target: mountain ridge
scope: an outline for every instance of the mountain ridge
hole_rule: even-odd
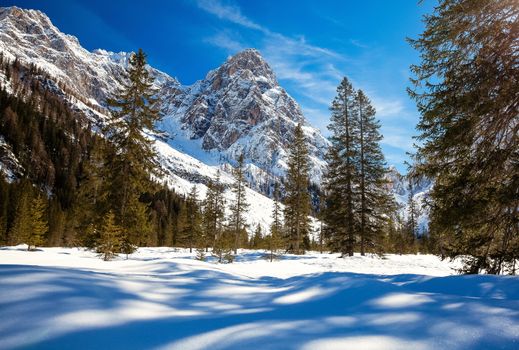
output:
[[[183,85],[176,79],[150,66],[150,73],[155,79],[155,87],[162,102],[160,108],[165,117],[161,127],[173,137],[181,136],[193,140],[201,139],[200,148],[204,151],[217,151],[219,158],[232,162],[242,153],[250,164],[262,170],[269,182],[279,180],[286,170],[286,147],[291,141],[296,124],[300,122],[304,124],[310,143],[312,178],[315,183],[319,182],[325,167],[323,159],[328,142],[318,130],[307,122],[299,106],[278,83],[273,71],[257,50],[247,49],[231,57],[220,66],[208,72],[205,78],[187,86]],[[24,10],[17,7],[0,9],[0,50],[10,56],[38,66],[70,87],[74,94],[86,98],[91,104],[104,108],[106,99],[121,87],[124,71],[131,53],[120,52],[116,53],[102,49],[90,51],[83,48],[77,38],[59,31],[45,14],[37,10]],[[283,135],[276,135],[271,126],[278,120]],[[259,183],[266,185],[261,179],[254,179]]]
[[[329,143],[319,130],[310,125],[296,101],[279,85],[275,73],[257,50],[250,48],[229,57],[223,64],[207,73],[205,77],[191,85],[182,85],[177,79],[150,66],[149,71],[155,79],[155,88],[161,101],[160,108],[164,118],[159,127],[169,136],[156,141],[162,163],[169,173],[164,180],[179,191],[187,192],[188,183],[203,184],[215,176],[217,168],[229,171],[228,163],[232,163],[243,153],[247,161],[247,176],[251,189],[270,196],[273,183],[280,182],[287,166],[286,159],[296,125],[300,122],[309,142],[312,183],[319,184],[326,166],[324,156]],[[102,49],[86,50],[75,36],[62,33],[45,14],[37,10],[26,10],[16,7],[0,8],[0,52],[12,60],[17,59],[40,67],[68,89],[67,93],[83,101],[83,105],[77,104],[94,123],[101,124],[106,116],[106,99],[121,87],[123,75],[131,53],[122,52],[116,53]],[[395,192],[395,197],[402,205],[404,196]],[[183,185],[174,185],[175,180]]]

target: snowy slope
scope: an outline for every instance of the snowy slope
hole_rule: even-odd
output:
[[[339,260],[336,255],[311,253],[304,256],[286,256],[283,260],[270,263],[260,259],[260,252],[242,251],[238,262],[227,265],[195,261],[187,251],[168,248],[142,248],[128,259],[104,262],[90,252],[77,249],[49,248],[29,253],[19,247],[0,248],[0,349],[183,349],[399,349],[427,350],[446,349],[516,349],[519,341],[519,278],[502,276],[454,276],[451,267],[456,267],[433,256],[389,256],[385,259],[358,256]]]
[[[412,190],[409,187],[409,181],[405,176],[401,175],[395,167],[390,167],[387,177],[390,183],[390,189],[393,194],[396,201],[400,208],[399,214],[403,220],[407,220],[408,216],[409,198],[411,190],[413,194],[412,197],[418,211],[418,217],[417,221],[419,234],[427,232],[429,223],[428,216],[429,214],[427,205],[427,201],[429,197],[429,193],[433,185],[432,181],[424,179],[413,184]]]
[[[196,186],[199,194],[199,198],[204,198],[207,190],[206,184],[208,179],[216,180],[218,171],[220,171],[220,181],[227,187],[224,194],[227,205],[233,201],[233,195],[229,187],[234,181],[230,173],[225,171],[226,167],[217,165],[208,165],[190,156],[171,147],[163,141],[157,140],[155,146],[158,152],[160,162],[167,173],[162,180],[166,182],[168,186],[181,194],[187,195],[193,186]],[[273,202],[270,198],[246,187],[246,196],[247,200],[250,205],[249,212],[246,218],[251,230],[259,223],[265,231],[269,228],[271,223],[271,215],[273,208]]]
[[[163,125],[165,130],[177,135],[179,129],[183,131],[182,136],[195,140],[201,140],[196,144],[205,150],[217,150],[220,157],[233,160],[243,153],[247,160],[274,177],[285,174],[286,168],[287,150],[293,139],[295,127],[298,123],[302,124],[309,143],[311,177],[315,183],[319,183],[325,166],[324,155],[329,144],[319,131],[306,121],[298,104],[278,83],[275,74],[256,49],[247,49],[231,57],[221,66],[207,74],[206,78],[185,89],[179,105],[169,107]]]
[[[74,108],[84,112],[95,124],[102,124],[106,117],[103,108],[106,98],[121,86],[120,79],[128,62],[129,53],[115,53],[102,50],[88,51],[81,47],[77,38],[61,33],[42,12],[33,10],[23,10],[16,7],[0,8],[0,51],[9,59],[18,59],[28,64],[34,64],[49,74],[56,81],[50,81],[53,91],[60,95],[73,95],[68,97]],[[204,184],[210,179],[215,179],[219,168],[222,173],[222,181],[228,185],[232,182],[227,161],[219,151],[205,151],[197,141],[185,136],[181,125],[174,127],[168,122],[170,137],[167,142],[157,139],[156,144],[160,161],[166,171],[163,181],[181,193],[186,194],[194,184],[198,187],[202,199],[205,194],[206,188]],[[174,108],[178,101],[177,96],[187,88],[181,86],[177,80],[151,67],[151,73],[155,78],[155,84],[163,103],[162,109]],[[270,224],[272,200],[248,188],[247,197],[251,207],[248,219],[251,227],[259,223],[266,229]],[[0,137],[0,171],[6,176],[11,178],[21,171],[16,166],[17,162],[10,151],[9,147]],[[9,90],[9,82],[0,74],[1,84]],[[229,189],[225,194],[228,204],[232,200]],[[259,177],[265,171],[260,171]]]
[[[234,160],[243,152],[248,161],[272,177],[282,175],[286,169],[286,147],[291,143],[296,123],[303,123],[310,145],[313,182],[319,182],[325,165],[323,158],[328,142],[317,129],[308,124],[299,106],[278,83],[272,70],[256,50],[246,50],[231,58],[220,67],[208,73],[206,78],[190,86],[182,86],[176,79],[149,66],[160,101],[160,107],[165,117],[161,127],[170,134],[172,147],[177,147],[176,139],[201,140],[190,144],[183,150],[196,158],[205,151],[213,151],[210,158],[217,161],[221,159]],[[91,52],[83,48],[76,37],[62,33],[54,26],[46,15],[39,11],[10,7],[0,9],[0,51],[9,59],[16,59],[40,67],[67,87],[68,92],[88,105],[101,108],[106,106],[106,98],[121,87],[122,78],[131,53],[115,53],[100,49]],[[263,179],[255,179],[260,184]]]
[[[23,170],[17,158],[13,153],[10,145],[6,143],[4,137],[0,134],[0,174],[8,181],[12,181],[18,177],[23,171]]]
[[[273,183],[278,181],[287,169],[286,159],[297,123],[301,123],[309,143],[312,182],[319,183],[325,167],[324,155],[329,143],[318,130],[307,122],[298,104],[279,84],[273,71],[257,50],[248,49],[230,58],[203,79],[190,86],[183,86],[174,78],[149,66],[150,71],[155,80],[155,88],[158,92],[164,119],[159,127],[169,136],[157,141],[157,147],[161,161],[167,171],[164,181],[182,193],[186,193],[193,184],[197,185],[203,195],[207,179],[214,179],[218,168],[223,172],[222,177],[229,184],[229,170],[241,152],[246,156],[248,181],[252,190],[248,194],[252,214],[250,224],[260,223],[266,227],[270,221],[272,202],[256,192],[270,195]],[[73,106],[84,113],[96,125],[101,125],[106,117],[105,103],[108,96],[121,87],[121,78],[128,63],[129,53],[115,53],[100,49],[90,52],[82,47],[77,38],[63,33],[56,28],[45,14],[39,11],[10,7],[0,9],[0,52],[9,59],[18,59],[28,64],[35,64],[53,77],[49,83],[55,93],[68,96]],[[13,177],[20,169],[10,168],[17,163],[4,154],[9,154],[8,145],[0,145],[0,164],[3,173]],[[405,207],[407,196],[402,177],[395,170],[392,176],[395,199]],[[416,200],[423,203],[428,191],[424,188],[417,191]],[[423,229],[427,224],[427,216],[425,210],[418,221]],[[9,84],[0,73],[0,83],[9,89]]]

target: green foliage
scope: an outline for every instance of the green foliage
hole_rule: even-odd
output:
[[[331,122],[328,127],[332,134],[330,140],[332,144],[327,155],[328,169],[324,179],[324,185],[326,196],[326,209],[323,217],[326,224],[326,231],[329,237],[331,251],[340,251],[343,255],[353,255],[355,240],[359,226],[356,221],[355,212],[359,196],[355,181],[356,174],[355,163],[359,153],[358,146],[356,142],[358,130],[355,126],[357,114],[355,101],[356,97],[355,91],[348,79],[344,77],[337,89],[337,95],[332,103],[331,110]]]
[[[28,246],[28,250],[34,249],[38,246],[43,245],[44,241],[44,236],[48,231],[48,222],[46,216],[46,210],[47,206],[45,198],[39,193],[37,196],[33,198],[29,212],[30,229],[25,237],[25,241]]]
[[[119,182],[113,181],[117,174],[111,172],[113,164],[122,165],[121,159],[117,159],[122,148],[117,149],[105,139],[91,132],[96,129],[80,111],[71,109],[68,99],[55,92],[56,80],[34,67],[25,67],[18,61],[8,63],[0,56],[0,71],[9,73],[13,89],[9,92],[0,87],[0,134],[20,164],[20,168],[11,163],[14,176],[9,183],[0,175],[0,244],[20,244],[29,230],[28,215],[33,197],[34,188],[42,189],[48,195],[48,232],[44,237],[44,245],[81,245],[94,248],[100,232],[96,228],[101,224],[103,215],[113,207],[121,208],[121,203],[116,201],[120,194]],[[139,178],[139,189],[125,199],[127,228],[126,233],[131,246],[137,244],[170,245],[175,243],[175,227],[180,207],[184,199],[171,190],[153,183],[146,168],[146,175]],[[58,84],[69,96],[73,96],[73,91],[65,86]],[[140,125],[148,132],[153,132],[146,123]]]
[[[122,236],[122,228],[116,224],[115,215],[111,210],[104,216],[102,225],[99,231],[99,239],[96,246],[96,250],[100,257],[102,257],[105,262],[111,260],[119,254],[117,253],[121,250]]]
[[[286,232],[288,241],[288,251],[297,254],[304,254],[304,242],[308,237],[310,229],[310,221],[309,217],[311,210],[310,196],[308,191],[309,183],[309,179],[308,175],[309,171],[308,148],[301,124],[298,124],[295,130],[293,143],[289,154],[287,175],[285,189],[286,190],[284,214]]]
[[[426,176],[434,179],[434,186],[431,192],[430,231],[432,239],[439,243],[440,254],[453,258],[459,256],[471,256],[466,262],[464,272],[475,273],[483,271],[489,273],[515,272],[515,263],[519,255],[519,227],[518,223],[519,191],[519,126],[517,122],[517,79],[519,72],[517,61],[517,21],[519,10],[516,0],[442,0],[430,15],[424,18],[425,29],[418,39],[409,41],[421,56],[421,63],[412,67],[414,87],[408,91],[416,101],[422,117],[417,127],[420,133],[413,173],[417,176]]]
[[[234,260],[233,250],[232,249],[235,238],[234,232],[227,230],[219,230],[216,237],[214,246],[212,251],[212,255],[216,257],[219,263],[232,263]]]
[[[18,200],[16,204],[16,208],[14,214],[14,218],[11,225],[8,236],[8,244],[13,245],[23,243],[31,232],[30,207],[30,197],[32,194],[32,189],[29,183],[25,181],[21,185],[17,194]]]
[[[207,185],[207,193],[202,205],[203,217],[202,221],[203,229],[203,234],[206,248],[210,246],[214,249],[217,245],[216,243],[221,233],[225,214],[225,200],[223,195],[224,191],[224,187],[220,181],[220,173],[218,172],[217,177],[215,181],[210,181]]]
[[[189,247],[191,253],[194,247],[198,247],[199,244],[203,244],[202,217],[201,218],[200,206],[198,198],[198,194],[196,186],[193,186],[187,198],[186,203],[180,213],[178,225],[178,241],[181,245]]]
[[[326,197],[322,215],[325,226],[320,234],[326,234],[332,251],[338,251],[345,255],[352,256],[357,242],[359,241],[361,256],[367,251],[378,252],[383,251],[384,229],[387,219],[396,208],[388,189],[385,178],[386,170],[384,157],[379,144],[382,138],[379,132],[380,125],[375,116],[375,110],[367,96],[361,90],[356,91],[345,77],[337,89],[337,95],[332,104],[331,110],[332,114],[329,128],[332,133],[331,140],[332,144],[327,155],[328,169],[324,179]]]
[[[249,247],[252,249],[263,249],[264,247],[264,239],[262,231],[261,225],[257,224],[255,231],[250,240]]]
[[[270,253],[269,256],[269,260],[272,262],[277,253],[278,250],[285,246],[285,243],[283,237],[283,226],[282,213],[280,205],[280,196],[279,185],[276,183],[274,186],[274,191],[273,195],[274,205],[272,213],[272,222],[270,228],[270,233],[266,240],[267,247]]]
[[[242,153],[238,159],[238,164],[233,170],[234,183],[232,187],[232,191],[234,195],[234,200],[230,206],[231,216],[229,220],[230,227],[234,235],[234,242],[233,244],[234,254],[237,254],[237,250],[240,244],[240,237],[243,231],[245,231],[247,226],[245,216],[248,210],[249,206],[246,199],[246,188],[245,177],[244,158]]]
[[[114,98],[107,101],[111,109],[111,116],[103,131],[109,143],[104,155],[108,188],[107,195],[109,206],[118,216],[120,224],[129,235],[129,240],[134,244],[143,244],[142,237],[146,236],[151,228],[150,218],[147,212],[149,203],[140,202],[141,196],[147,191],[151,190],[150,176],[157,175],[161,172],[156,161],[156,153],[153,147],[153,141],[145,133],[156,133],[155,123],[162,119],[156,106],[155,92],[152,88],[153,80],[146,68],[146,55],[140,50],[130,58],[125,84],[122,90],[118,92]]]
[[[363,256],[367,250],[374,252],[379,252],[383,250],[380,244],[387,219],[396,208],[396,204],[388,188],[388,182],[385,178],[387,171],[384,157],[380,145],[383,136],[379,133],[380,123],[375,117],[376,112],[367,96],[360,89],[357,93],[355,101],[358,113],[357,125],[358,129],[358,158],[355,162],[360,196],[356,212],[360,219],[359,233],[360,237],[360,251]]]

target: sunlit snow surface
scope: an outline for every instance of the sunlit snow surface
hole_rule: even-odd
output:
[[[377,349],[519,349],[519,278],[498,276],[454,276],[455,263],[443,262],[433,256],[406,256],[390,255],[385,259],[357,256],[340,260],[336,255],[312,253],[302,256],[285,256],[282,260],[271,263],[262,259],[263,252],[241,251],[237,262],[227,265],[197,261],[186,250],[170,248],[143,248],[125,260],[121,258],[108,263],[98,259],[94,253],[80,249],[45,248],[35,252],[26,252],[20,247],[0,248],[0,348],[71,349]]]

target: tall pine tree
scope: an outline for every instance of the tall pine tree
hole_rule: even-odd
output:
[[[150,225],[147,204],[140,201],[143,192],[149,191],[150,177],[160,173],[152,140],[148,134],[157,132],[154,124],[162,118],[156,106],[155,92],[152,88],[153,80],[146,67],[146,56],[141,49],[130,57],[126,80],[121,91],[113,98],[107,101],[111,109],[111,117],[104,130],[106,138],[110,141],[110,146],[106,154],[109,186],[109,203],[124,230],[130,235],[131,243],[140,244],[144,241],[142,229],[147,230]]]
[[[219,171],[215,180],[210,180],[206,187],[208,187],[206,195],[202,205],[203,215],[203,229],[205,238],[205,244],[206,248],[210,246],[214,248],[219,236],[220,236],[225,216],[225,208],[224,187],[220,180],[220,174]]]
[[[280,202],[280,197],[279,184],[276,182],[274,186],[273,201],[272,222],[270,228],[270,234],[268,238],[268,248],[270,252],[269,259],[272,263],[274,257],[278,250],[282,248],[284,243],[283,240],[283,225],[282,212]]]
[[[25,240],[28,246],[28,250],[34,249],[38,246],[43,245],[44,239],[45,234],[47,234],[49,226],[46,214],[47,205],[46,200],[40,193],[32,200],[30,211],[29,210],[30,216],[29,218],[30,222],[30,230],[27,234]]]
[[[369,100],[362,90],[358,90],[355,101],[357,106],[358,118],[356,125],[358,128],[358,157],[355,161],[359,179],[358,184],[360,199],[360,204],[356,206],[360,220],[359,226],[360,244],[361,255],[365,255],[366,249],[372,247],[377,253],[382,250],[382,246],[375,247],[376,244],[381,242],[385,224],[390,213],[390,211],[395,210],[396,206],[388,189],[387,182],[385,175],[387,171],[383,153],[379,144],[382,139],[382,136],[379,131],[380,126],[379,122],[375,117],[375,110],[372,106]]]
[[[245,216],[247,213],[249,206],[247,202],[245,188],[246,190],[245,179],[244,157],[242,153],[238,159],[238,164],[233,170],[234,183],[232,187],[232,191],[234,195],[234,200],[231,204],[230,208],[231,212],[229,223],[234,236],[234,242],[233,244],[234,254],[236,254],[240,243],[239,241],[241,236],[246,229],[246,223]]]
[[[435,179],[431,193],[430,231],[442,245],[443,252],[450,257],[467,256],[465,272],[503,273],[507,268],[511,273],[519,254],[519,230],[518,219],[519,197],[519,165],[518,80],[519,72],[517,48],[518,44],[517,20],[519,11],[516,0],[440,0],[433,13],[425,17],[425,29],[418,39],[409,41],[420,54],[421,63],[412,67],[414,88],[408,91],[415,100],[422,116],[417,128],[420,132],[418,150],[415,157],[414,174]]]
[[[356,215],[358,200],[358,185],[356,187],[357,173],[355,165],[358,158],[358,131],[357,124],[358,116],[355,91],[348,79],[344,77],[337,89],[337,94],[331,106],[331,122],[328,127],[332,134],[330,140],[332,144],[327,154],[328,170],[324,177],[326,200],[326,208],[323,217],[326,224],[326,231],[329,236],[332,251],[339,251],[344,256],[353,254],[359,223]]]
[[[189,247],[191,253],[194,247],[198,245],[197,243],[201,241],[202,229],[202,220],[200,210],[200,204],[199,204],[197,187],[193,185],[188,195],[185,206],[181,210],[178,227],[179,238],[183,245]]]
[[[295,129],[293,141],[288,158],[288,168],[285,187],[286,192],[284,214],[285,224],[288,241],[288,251],[297,254],[304,254],[304,242],[308,237],[310,230],[310,221],[309,216],[311,213],[310,195],[308,190],[309,182],[309,165],[307,141],[305,137],[301,124],[298,124]]]

